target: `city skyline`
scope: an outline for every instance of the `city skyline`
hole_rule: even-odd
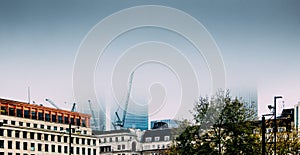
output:
[[[254,1],[250,2],[240,1],[236,2],[232,1],[223,2],[195,1],[184,3],[179,1],[149,2],[132,1],[128,2],[91,1],[89,4],[78,1],[46,1],[42,2],[36,1],[25,2],[19,1],[2,1],[0,7],[0,36],[1,66],[0,97],[23,101],[28,101],[27,90],[30,86],[31,101],[47,104],[44,98],[50,98],[63,108],[68,108],[76,101],[74,93],[73,78],[74,65],[81,43],[95,25],[116,12],[132,7],[146,5],[155,5],[175,8],[188,14],[200,22],[211,35],[218,46],[223,60],[226,76],[226,88],[257,87],[258,115],[268,113],[267,104],[273,104],[274,95],[282,95],[286,107],[292,107],[300,101],[300,75],[298,71],[300,67],[300,51],[300,21],[298,17],[300,13],[298,1],[283,2],[279,1]],[[199,95],[205,96],[210,94],[212,90],[210,73],[204,56],[195,52],[194,48],[178,34],[164,29],[147,27],[142,29],[138,29],[122,34],[108,47],[106,52],[98,62],[95,68],[95,90],[101,103],[110,103],[113,108],[118,106],[110,91],[106,91],[110,85],[106,85],[112,76],[112,70],[116,63],[122,56],[124,51],[139,42],[156,41],[165,42],[177,48],[184,57],[188,59],[193,68],[201,88]],[[143,105],[151,102],[150,88],[157,91],[165,90],[160,93],[166,93],[167,98],[155,98],[157,102],[166,103],[165,108],[169,109],[170,103],[178,102],[180,93],[177,89],[180,85],[176,76],[165,66],[155,63],[149,63],[138,68],[133,91],[133,100]],[[176,113],[168,112],[164,109],[159,111],[150,106],[150,120],[161,118],[171,119]],[[119,100],[127,93],[123,91],[120,96]],[[196,100],[196,96],[190,100]],[[159,85],[156,83],[162,84],[164,88]],[[127,21],[120,21],[121,24]]]

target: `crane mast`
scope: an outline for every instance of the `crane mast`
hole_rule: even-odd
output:
[[[134,75],[134,72],[132,72],[130,76],[129,85],[129,86],[126,98],[125,105],[123,112],[122,121],[120,118],[117,112],[115,112],[117,119],[118,120],[114,123],[112,124],[116,127],[117,126],[124,127],[126,117],[129,101],[132,87],[132,83]]]
[[[91,111],[93,122],[95,127],[97,127],[97,123],[94,112],[91,105],[91,100],[88,100],[89,106],[90,111]]]
[[[53,106],[58,109],[62,109],[58,107],[53,101],[49,99],[44,99]]]

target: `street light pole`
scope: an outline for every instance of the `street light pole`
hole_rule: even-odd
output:
[[[276,155],[276,140],[277,126],[276,111],[276,100],[280,98],[282,98],[282,96],[275,96],[274,99],[274,155]]]
[[[265,155],[266,153],[266,140],[265,136],[266,132],[266,127],[265,116],[270,116],[275,114],[265,114],[263,115],[262,116],[262,128],[261,126],[262,130],[262,155]]]
[[[262,155],[265,155],[266,150],[265,146],[266,146],[265,136],[266,128],[265,121],[265,117],[263,114],[262,119]]]
[[[71,121],[69,124],[69,155],[71,155],[71,149],[72,151],[71,144],[71,131],[72,133],[71,126]]]

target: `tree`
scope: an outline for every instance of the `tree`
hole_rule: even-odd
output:
[[[253,110],[247,107],[244,102],[236,98],[232,99],[228,90],[226,91],[218,91],[215,95],[210,98],[206,97],[200,97],[198,101],[195,105],[193,113],[195,124],[187,127],[179,136],[176,140],[174,147],[174,151],[179,154],[260,154],[260,144],[259,137],[253,133],[254,126],[252,122],[255,117]]]

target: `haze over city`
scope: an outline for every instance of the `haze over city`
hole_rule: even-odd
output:
[[[176,9],[190,15],[202,24],[214,40],[219,49],[225,69],[226,88],[241,90],[251,88],[257,89],[258,99],[258,115],[268,113],[267,104],[273,104],[273,96],[278,95],[283,95],[284,107],[292,107],[300,101],[300,60],[300,17],[300,2],[295,0],[287,1],[271,0],[263,1],[191,1],[187,2],[177,1],[149,1],[145,2],[135,1],[126,2],[122,1],[90,1],[86,3],[82,1],[40,1],[34,0],[30,1],[0,1],[0,51],[1,56],[0,69],[1,73],[0,88],[0,97],[23,101],[28,101],[28,87],[30,87],[30,100],[48,105],[44,98],[50,98],[63,108],[70,108],[72,102],[77,102],[74,94],[73,71],[79,49],[86,36],[98,23],[115,13],[128,8],[146,5],[157,5]],[[180,35],[171,31],[157,27],[143,27],[126,32],[117,37],[107,48],[94,67],[95,89],[98,101],[107,105],[118,106],[115,102],[113,91],[108,91],[112,86],[110,81],[113,76],[114,69],[122,59],[126,59],[126,52],[131,53],[128,49],[139,43],[162,42],[176,48],[183,57],[187,59],[196,76],[199,87],[199,95],[207,96],[212,93],[212,81],[209,68],[204,55],[200,54],[195,47]],[[167,65],[154,61],[142,65],[136,69],[133,85],[132,96],[133,100],[141,104],[153,103],[149,106],[150,114],[150,119],[173,118],[179,110],[179,106],[172,107],[173,103],[180,102],[181,88],[181,82],[175,74],[182,71],[172,71]],[[151,90],[161,94],[165,94],[165,98],[159,98],[151,102]],[[160,109],[155,109],[161,104],[155,105],[154,101],[166,104]],[[123,91],[117,98],[124,99],[127,91]],[[196,98],[191,96],[190,103],[184,103],[192,105]],[[120,25],[125,24],[127,19],[118,21]],[[179,116],[184,118],[186,114]],[[127,59],[132,60],[133,56]],[[118,25],[110,25],[114,27]]]

